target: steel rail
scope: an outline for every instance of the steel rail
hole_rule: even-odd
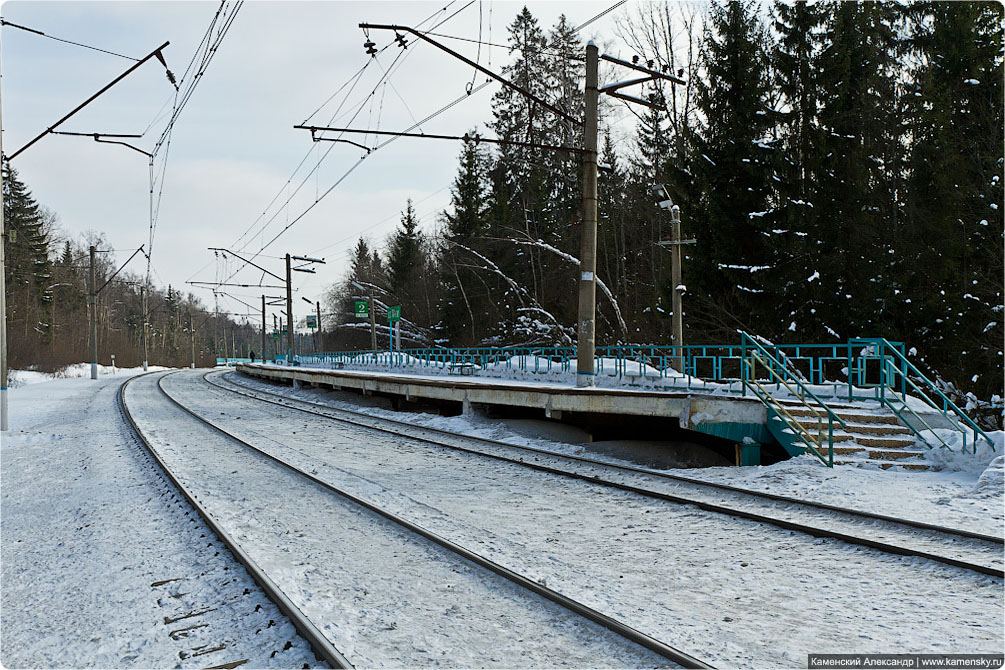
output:
[[[704,501],[602,479],[598,476],[583,474],[495,454],[491,454],[414,435],[407,435],[408,438],[467,453],[522,466],[535,470],[579,480],[677,504],[693,505],[703,510],[775,526],[783,529],[806,533],[814,537],[829,538],[898,555],[922,558],[988,575],[1005,578],[1005,570],[870,538],[850,534]],[[590,464],[643,473],[649,475],[658,473],[640,468],[614,465],[600,461],[551,452],[544,450],[456,434],[443,430],[416,426],[399,421],[325,406],[305,401],[292,401],[317,406],[336,413],[342,412],[364,416],[371,421],[384,422],[419,430],[430,431],[462,439],[527,450],[552,457],[583,461]],[[361,427],[402,436],[396,430],[370,425],[304,408],[252,396],[218,384],[208,379],[211,370],[202,376],[206,382],[220,389],[247,396],[260,401]],[[932,526],[924,529],[953,534],[984,541],[1001,542],[995,537],[966,532]],[[917,525],[896,518],[880,519],[861,512],[864,517],[918,528],[921,524]],[[796,499],[781,497],[782,502],[800,505],[805,503]],[[735,489],[756,496],[757,492]],[[773,493],[763,496],[770,499]],[[689,480],[703,485],[699,480]],[[841,508],[834,508],[838,511],[846,511]]]
[[[157,386],[161,393],[177,407],[200,422],[230,439],[326,489],[436,544],[461,557],[551,601],[566,609],[586,618],[627,639],[687,668],[714,669],[711,665],[633,628],[613,618],[461,546],[418,525],[335,486],[247,442],[194,412],[168,393],[162,386],[163,379],[176,373],[167,373],[158,379]]]
[[[176,478],[138,426],[127,406],[124,396],[125,388],[139,376],[129,379],[119,387],[117,394],[118,405],[135,435],[148,453],[152,456],[172,484],[178,489],[207,525],[231,552],[284,615],[288,617],[298,632],[311,646],[315,653],[336,668],[350,669],[354,667],[332,644],[324,635],[299,609],[257,564],[223,528],[181,482]],[[176,371],[162,376],[158,381],[158,389],[162,379]]]
[[[465,435],[434,427],[419,426],[403,421],[335,407],[300,399],[290,398],[284,395],[250,387],[228,378],[229,383],[257,393],[262,393],[289,401],[318,407],[329,411],[350,414],[373,420],[441,434],[452,437],[569,460],[690,484],[702,487],[719,489],[733,493],[743,494],[779,502],[838,512],[868,520],[889,522],[915,528],[1005,545],[1005,538],[959,529],[834,505],[765,492],[658,471],[650,469],[594,459],[587,457],[559,453],[539,448],[480,437]],[[211,371],[203,375],[207,382],[219,388],[240,394],[240,392],[215,383],[207,378]],[[274,403],[294,409],[300,408]],[[264,402],[272,402],[257,397]]]

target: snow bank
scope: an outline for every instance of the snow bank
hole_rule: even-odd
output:
[[[964,453],[963,433],[949,429],[936,429],[932,431],[921,431],[918,442],[926,441],[930,444],[940,444],[939,437],[948,445],[949,449],[941,447],[929,449],[925,458],[936,463],[943,469],[977,475],[987,472],[995,461],[1000,461],[1005,447],[1005,431],[994,431],[987,433],[993,443],[993,447],[981,438],[977,443],[977,449],[975,454],[973,447],[975,443],[973,432],[968,430],[966,438],[966,452]]]
[[[90,363],[76,363],[64,367],[52,373],[41,372],[34,370],[9,370],[9,387],[13,389],[27,385],[52,381],[58,379],[81,378],[90,376]],[[119,375],[133,375],[143,372],[142,366],[127,368],[105,366],[98,364],[98,376]],[[148,365],[148,371],[160,371],[170,369],[163,366]]]
[[[55,377],[50,373],[45,373],[32,370],[12,370],[9,371],[9,388],[16,388],[32,384],[49,381]]]
[[[977,495],[992,497],[1002,497],[1005,493],[1005,456],[996,456],[991,462],[978,479],[977,483],[974,488],[973,493]]]

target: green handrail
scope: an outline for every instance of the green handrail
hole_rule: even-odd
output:
[[[843,428],[847,428],[847,423],[828,406],[801,380],[789,371],[786,365],[781,362],[774,356],[762,345],[751,336],[744,331],[740,331],[742,345],[745,349],[748,341],[767,358],[767,360],[779,369],[786,371],[787,377],[796,384],[805,395],[809,395],[814,400],[825,410],[830,418],[841,424]],[[746,383],[746,377],[742,380]]]
[[[746,332],[741,331],[742,360],[741,375],[744,389],[748,389],[765,404],[767,408],[786,424],[796,437],[827,467],[833,467],[833,428],[835,420],[847,430],[847,423],[819,398],[804,382],[800,375],[796,375],[782,362]],[[771,376],[783,385],[809,409],[818,419],[818,439],[815,441],[805,427],[786,410],[783,404],[757,381],[755,362],[761,362]],[[827,448],[827,459],[818,451],[817,447],[822,448],[822,418],[817,410],[805,399],[809,395],[826,413],[828,421]],[[751,353],[747,356],[748,342],[752,349]],[[799,392],[792,388],[791,383],[795,385]]]
[[[755,361],[761,362],[768,371],[769,375],[774,377],[794,394],[796,394],[786,380],[768,365],[764,361],[756,351],[751,353],[750,358],[743,361],[744,368],[749,368],[751,380],[749,383],[752,391],[765,405],[769,413],[785,423],[794,435],[798,437],[810,451],[828,467],[833,467],[833,422],[828,416],[827,459],[816,448],[823,448],[822,423],[822,416],[803,397],[799,398],[803,404],[817,419],[817,440],[813,439],[812,434],[786,409],[784,405],[757,381]]]
[[[901,377],[901,394],[898,400],[916,417],[948,448],[948,444],[910,407],[907,401],[906,384],[910,385],[928,405],[937,410],[959,430],[964,439],[964,452],[966,449],[967,433],[959,424],[961,420],[974,431],[975,438],[972,450],[976,453],[978,438],[983,438],[995,452],[994,444],[990,437],[930,380],[896,347],[884,338],[856,338],[849,341],[849,345],[858,344],[867,344],[877,348],[882,359],[885,363],[888,349],[892,352],[892,356],[901,367],[881,365],[881,383],[884,388],[895,389],[896,375]],[[910,376],[908,372],[912,373],[927,386],[929,390],[942,400],[943,405],[941,409]],[[880,401],[892,410],[900,414],[883,392]],[[912,430],[920,436],[920,432],[905,421]],[[949,409],[957,416],[951,418]],[[893,384],[888,382],[888,377],[892,377]]]

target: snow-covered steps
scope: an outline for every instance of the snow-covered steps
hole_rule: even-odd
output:
[[[884,469],[894,466],[917,470],[930,470],[930,464],[925,461],[925,450],[918,448],[911,430],[900,422],[897,416],[887,409],[871,403],[867,406],[835,403],[828,407],[845,422],[846,427],[836,426],[833,435],[835,465],[865,465],[878,466]],[[812,435],[816,435],[819,429],[828,430],[826,421],[821,422],[819,417],[828,415],[824,408],[814,403],[808,406],[800,403],[781,401],[783,408],[799,425]],[[770,419],[769,423],[788,431],[794,430],[791,426],[782,426],[785,420],[781,416]]]
[[[830,409],[847,423],[862,424],[876,424],[901,425],[898,419],[892,412],[875,409],[863,410],[859,408],[848,409],[829,405]],[[812,410],[804,405],[783,401],[779,404],[784,405],[789,413],[796,417],[811,417],[816,418],[815,412],[826,417],[826,411],[818,405],[811,403]]]

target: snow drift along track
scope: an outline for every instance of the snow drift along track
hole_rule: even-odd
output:
[[[733,516],[809,534],[815,537],[830,538],[898,555],[923,558],[997,577],[1005,577],[1005,570],[994,562],[1001,563],[1001,546],[1005,540],[988,535],[808,501],[644,469],[481,438],[477,438],[349,410],[339,409],[249,387],[227,378],[227,383],[247,390],[240,391],[210,378],[211,370],[202,377],[215,387],[271,404],[369,429],[400,435],[436,445],[537,470],[680,504],[694,505],[704,510]],[[736,503],[728,506],[700,498],[685,497],[601,478],[595,474],[554,467],[471,448],[476,446],[503,447],[508,450],[518,450],[546,456],[552,459],[677,482],[701,489],[724,491],[729,495],[742,497]],[[865,521],[902,535],[897,542],[854,534],[823,525],[807,523],[749,511],[759,502],[773,505],[777,503],[807,510],[819,518],[821,511],[836,518],[847,517],[859,522]],[[958,557],[963,547],[960,542],[972,547],[970,560]],[[928,535],[921,547],[917,545],[920,533]],[[915,546],[910,546],[911,535],[915,536]],[[260,394],[272,396],[275,400],[264,398]]]
[[[139,377],[133,377],[121,385],[117,392],[117,400],[120,409],[137,437],[175,487],[180,491],[209,527],[243,565],[255,581],[291,622],[303,638],[308,641],[315,653],[337,668],[349,668],[353,667],[314,625],[289,599],[251,558],[216,521],[183,484],[177,479],[137,425],[124,399],[125,388]]]
[[[483,568],[488,570],[519,586],[545,598],[572,612],[604,627],[620,636],[686,668],[711,668],[714,667],[684,652],[640,632],[615,619],[530,579],[398,516],[334,486],[252,445],[202,417],[183,405],[166,391],[161,383],[166,376],[159,378],[156,386],[164,396],[187,414],[230,439],[351,502],[379,515],[388,520]]]

